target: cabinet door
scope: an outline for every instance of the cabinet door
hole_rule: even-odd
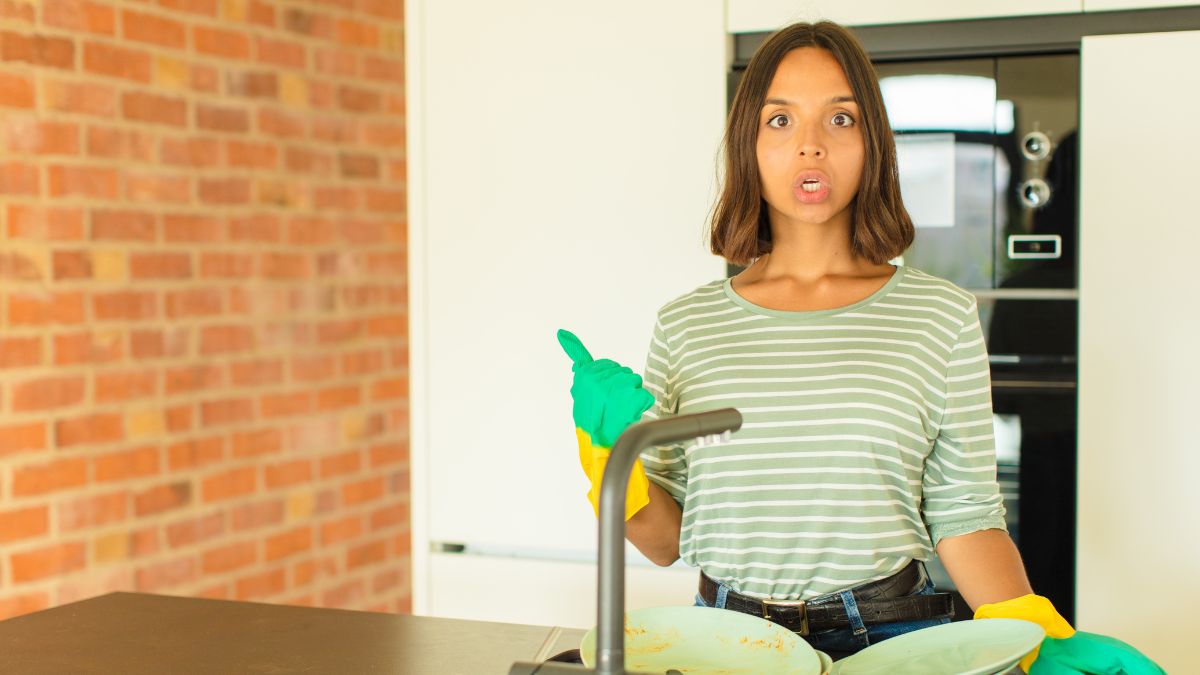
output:
[[[1194,6],[1199,4],[1191,0],[1083,0],[1083,11],[1088,12],[1156,8],[1186,6]]]
[[[1196,159],[1200,151],[1200,72],[1190,64],[1200,63],[1200,31],[1084,37],[1081,59],[1081,237],[1077,595],[1077,624],[1085,630],[1114,636],[1140,648],[1171,672],[1195,672],[1197,664],[1194,642],[1195,607],[1200,606],[1200,538],[1195,536],[1200,474],[1200,442],[1196,433],[1197,385],[1200,381],[1200,305],[1196,258],[1200,245],[1200,221],[1196,209]]]
[[[438,553],[430,556],[432,599],[428,613],[440,617],[589,629],[597,623],[597,565],[589,562],[573,562],[522,558]],[[699,571],[678,565],[667,568],[628,565],[625,572],[626,610],[654,607],[691,605],[697,591]]]
[[[969,2],[953,0],[929,0],[922,2],[896,2],[892,0],[857,0],[853,2],[821,0],[728,0],[726,25],[728,33],[743,33],[772,31],[794,22],[826,19],[847,25],[866,25],[1050,14],[1073,13],[1082,11],[1082,0],[980,0]]]

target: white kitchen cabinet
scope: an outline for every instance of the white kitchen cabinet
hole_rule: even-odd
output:
[[[828,19],[845,25],[868,25],[1052,14],[1073,13],[1082,12],[1084,0],[980,0],[969,2],[954,0],[928,0],[921,2],[896,2],[892,0],[858,0],[851,2],[835,0],[728,0],[726,26],[728,32],[733,34],[772,31],[794,22]]]
[[[1200,4],[1190,0],[1083,0],[1083,11],[1088,12],[1142,9],[1173,7],[1196,6]]]
[[[566,3],[549,0],[456,3],[410,0],[406,3],[409,151],[410,336],[414,607],[419,614],[441,606],[437,590],[465,586],[458,567],[431,565],[430,542],[459,543],[536,558],[541,550],[586,552],[595,548],[596,520],[586,499],[571,415],[571,363],[556,341],[557,328],[571,329],[599,357],[611,358],[642,372],[658,307],[701,284],[724,276],[724,261],[708,252],[702,232],[715,192],[716,163],[725,116],[726,39],[722,0],[616,1],[600,3]],[[498,570],[481,579],[502,586],[506,580]],[[553,623],[552,617],[528,616],[533,623]]]
[[[440,554],[432,555],[431,565],[438,572],[432,576],[431,614],[444,617],[589,629],[596,624],[597,576],[595,563],[538,560],[495,556]],[[626,610],[650,607],[690,605],[697,591],[699,576],[698,570],[681,567],[628,566],[626,572]]]
[[[1196,205],[1196,159],[1200,152],[1200,72],[1189,64],[1200,63],[1200,31],[1084,37],[1081,58],[1081,229],[1077,606],[1077,627],[1126,640],[1151,655],[1170,673],[1199,672],[1200,662],[1194,643],[1195,608],[1200,606],[1200,538],[1196,537],[1200,500],[1200,437],[1196,429],[1200,376],[1200,283],[1196,263],[1200,242],[1200,219]]]

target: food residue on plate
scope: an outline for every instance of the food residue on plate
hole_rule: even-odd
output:
[[[739,642],[751,648],[770,649],[774,649],[780,651],[784,651],[786,644],[783,636],[778,634],[771,640],[758,639],[751,641],[748,636],[743,636]]]

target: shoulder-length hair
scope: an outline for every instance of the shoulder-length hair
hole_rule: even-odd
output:
[[[728,119],[723,143],[725,164],[723,187],[711,219],[710,245],[712,252],[737,265],[746,265],[772,249],[772,235],[758,170],[756,148],[761,110],[779,62],[793,49],[816,46],[830,52],[842,67],[861,112],[860,128],[864,137],[865,155],[860,184],[851,206],[851,245],[853,254],[879,265],[901,254],[912,242],[915,228],[901,200],[894,138],[889,125],[877,77],[864,48],[844,27],[831,22],[793,24],[773,34],[755,52],[738,86]]]

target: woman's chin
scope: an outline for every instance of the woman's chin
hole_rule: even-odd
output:
[[[817,204],[794,204],[787,215],[789,219],[796,222],[815,225],[827,223],[837,218],[845,209],[840,210],[828,202]]]

